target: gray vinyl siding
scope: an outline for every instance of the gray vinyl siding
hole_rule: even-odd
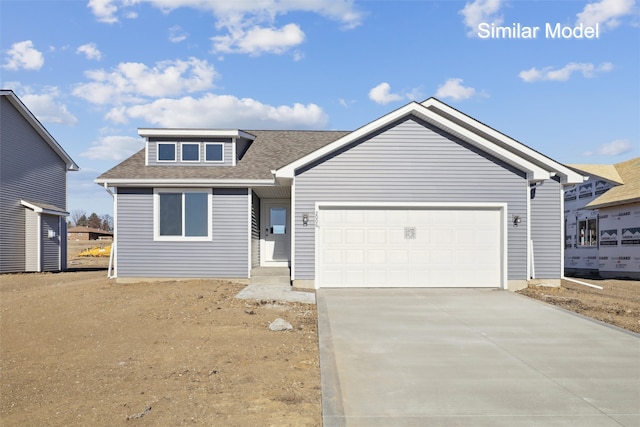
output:
[[[60,269],[60,256],[61,242],[59,220],[58,216],[42,214],[41,217],[42,224],[41,229],[42,244],[41,251],[41,255],[42,271],[55,271]],[[48,237],[50,230],[55,233],[55,237]]]
[[[563,216],[560,210],[560,202],[562,195],[561,186],[558,182],[549,179],[535,189],[535,196],[531,201],[531,238],[533,242],[534,268],[535,278],[542,279],[559,279],[562,275],[561,267],[562,249],[562,226]]]
[[[23,209],[25,214],[25,271],[30,272],[35,272],[40,270],[39,261],[39,246],[38,242],[40,237],[38,233],[39,228],[38,223],[40,219],[37,213],[30,209]]]
[[[0,112],[0,273],[25,271],[26,262],[25,253],[25,208],[20,203],[21,199],[30,200],[53,205],[66,210],[66,166],[64,162],[39,135],[5,97],[1,97]]]
[[[244,155],[249,147],[251,145],[252,141],[242,138],[237,138],[235,144],[236,142],[236,160],[240,160]]]
[[[251,221],[251,257],[252,267],[260,267],[260,198],[256,194],[252,192]]]
[[[295,279],[314,279],[315,271],[314,227],[302,227],[302,214],[315,212],[315,202],[406,202],[485,202],[508,203],[507,219],[514,213],[523,217],[520,227],[508,227],[508,280],[526,280],[527,238],[526,233],[528,184],[523,174],[475,149],[416,120],[407,120],[390,127],[365,141],[356,143],[336,155],[331,156],[298,173],[295,179]]]
[[[247,217],[249,198],[247,189],[213,189],[212,212],[212,240],[191,242],[187,241],[153,241],[153,189],[127,189],[119,188],[117,192],[117,277],[209,277],[248,278],[248,264],[249,244]]]
[[[231,139],[229,138],[219,139],[186,138],[174,139],[161,139],[157,138],[149,141],[148,146],[148,165],[173,166],[233,166],[233,151]],[[200,143],[200,162],[181,162],[181,143]],[[172,143],[176,144],[176,162],[157,162],[157,151],[158,143]],[[223,143],[223,148],[224,162],[205,162],[205,143]]]

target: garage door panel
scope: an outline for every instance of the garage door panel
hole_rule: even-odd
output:
[[[366,271],[366,283],[374,287],[381,287],[386,286],[389,280],[388,275],[388,271],[381,269],[371,269]]]
[[[388,236],[388,231],[384,229],[368,229],[367,232],[367,242],[370,244],[384,244],[389,241]]]
[[[363,244],[365,241],[365,230],[361,229],[347,229],[345,232],[345,243],[349,245],[354,244]]]
[[[343,220],[345,224],[360,225],[365,222],[365,212],[360,210],[346,210],[343,216]]]
[[[395,265],[399,264],[404,265],[410,265],[410,250],[388,250],[388,258],[389,262]]]
[[[324,249],[322,255],[324,264],[328,269],[332,266],[337,266],[341,267],[345,262],[343,254],[343,250],[337,249],[332,250],[330,249]]]
[[[385,226],[387,222],[387,216],[386,211],[382,210],[367,210],[366,213],[366,222],[370,225],[377,226],[375,225]]]
[[[431,235],[432,239],[430,240],[434,243],[443,245],[448,244],[451,242],[453,232],[456,230],[451,228],[445,227],[441,228],[443,229],[432,230]]]
[[[497,287],[501,285],[502,250],[501,212],[497,209],[475,209],[379,208],[320,209],[318,234],[319,238],[318,281],[319,286],[438,286],[482,286]]]
[[[327,245],[335,244],[339,244],[343,243],[343,231],[338,229],[328,229],[324,231],[324,238]]]
[[[365,269],[361,268],[353,268],[347,270],[344,274],[343,280],[350,286],[356,286],[361,283],[366,283],[366,273]]]
[[[366,259],[369,266],[374,266],[377,264],[387,264],[387,251],[380,249],[378,250],[368,250]]]
[[[417,271],[422,267],[430,265],[432,261],[431,256],[431,251],[429,250],[417,249],[413,249],[415,250],[409,251],[410,263],[415,266]]]
[[[351,265],[365,265],[365,254],[364,250],[360,249],[347,249],[343,252],[347,262]]]

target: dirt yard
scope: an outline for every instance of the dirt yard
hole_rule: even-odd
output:
[[[119,425],[158,426],[200,425],[213,426],[320,426],[322,422],[316,312],[314,305],[307,304],[241,300],[233,298],[244,286],[222,281],[191,281],[160,283],[118,284],[106,278],[105,268],[108,259],[75,259],[70,259],[69,267],[79,271],[60,273],[2,275],[0,279],[0,420],[1,426],[115,426]],[[293,324],[293,331],[271,332],[268,325],[278,317]]]
[[[320,426],[322,421],[316,310],[314,305],[268,301],[247,301],[234,298],[244,285],[214,280],[155,283],[118,284],[106,278],[107,258],[79,258],[72,255],[92,245],[76,241],[70,247],[69,272],[59,273],[2,275],[0,279],[0,420],[1,426],[160,426],[199,425],[218,426]],[[640,333],[640,281],[588,281],[605,287],[602,291],[567,282],[560,288],[528,288],[521,293]],[[269,331],[268,325],[278,317],[293,324],[294,330],[283,332]]]
[[[564,280],[561,287],[530,287],[519,292],[519,293],[610,324],[635,332],[640,334],[640,281],[610,280],[595,280],[576,278],[576,280],[603,287],[602,290]]]

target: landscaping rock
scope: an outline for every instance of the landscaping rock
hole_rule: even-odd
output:
[[[285,320],[281,318],[278,318],[269,324],[269,329],[272,331],[282,331],[291,330],[294,328],[293,327],[290,323]]]

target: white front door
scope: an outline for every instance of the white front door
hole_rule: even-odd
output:
[[[290,258],[290,230],[291,226],[290,215],[290,200],[263,200],[262,205],[261,237],[262,243],[262,264],[276,266],[288,266]]]

